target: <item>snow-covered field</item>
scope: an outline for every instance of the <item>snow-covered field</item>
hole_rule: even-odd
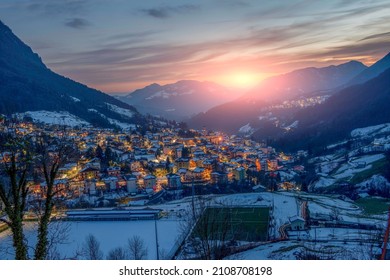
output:
[[[88,111],[96,113],[102,117],[102,118],[107,119],[109,123],[115,125],[124,130],[131,130],[136,128],[136,125],[132,124],[124,123],[114,119],[106,117],[106,116],[95,109],[88,109]],[[106,103],[109,108],[114,111],[120,114],[127,116],[128,117],[130,117],[134,114],[129,110],[125,109]]]
[[[16,114],[18,118],[23,118],[24,116],[32,118],[34,122],[41,122],[46,124],[61,125],[65,125],[74,127],[75,126],[90,126],[90,124],[82,119],[67,112],[60,112],[40,111],[29,111],[22,113],[18,113]]]
[[[316,183],[314,184],[314,188],[322,188],[327,187],[333,185],[336,181],[337,180],[328,176],[324,177],[320,177]]]
[[[128,239],[136,235],[140,236],[147,247],[148,253],[148,259],[156,259],[155,221],[100,221],[96,222],[84,221],[82,222],[61,222],[53,224],[53,231],[58,229],[64,232],[66,237],[62,240],[62,244],[57,245],[57,249],[60,254],[61,258],[73,258],[77,253],[82,251],[83,245],[86,237],[90,234],[94,235],[100,244],[100,248],[106,257],[110,250],[119,247],[126,248]],[[175,243],[180,224],[177,220],[169,219],[161,219],[157,221],[158,242],[160,254],[164,255],[169,253]],[[0,236],[0,259],[13,259],[11,239],[8,232],[3,232]],[[36,239],[35,235],[36,231],[33,225],[30,224],[27,228],[27,238],[30,244],[34,243]]]
[[[81,100],[75,97],[71,96],[69,97],[75,102],[80,102]]]
[[[299,231],[289,231],[288,233],[290,240],[274,242],[268,242],[257,247],[228,257],[227,259],[274,260],[295,260],[299,254],[307,252],[316,252],[318,256],[325,258],[329,257],[333,259],[361,259],[359,260],[371,259],[379,250],[377,240],[378,232],[368,230],[347,228],[333,228],[313,227],[309,230]],[[339,221],[369,224],[375,225],[384,230],[386,223],[386,215],[372,216],[366,216],[359,207],[352,202],[344,201],[333,197],[299,193],[266,193],[267,197],[263,196],[264,200],[257,202],[252,201],[259,204],[273,201],[275,206],[274,211],[274,216],[276,224],[276,228],[286,222],[288,218],[294,215],[300,214],[299,200],[304,200],[308,201],[308,206],[311,217],[322,216],[326,216],[330,217],[336,214]],[[240,202],[239,197],[235,197],[233,201]]]
[[[128,109],[122,108],[112,104],[106,103],[106,104],[110,110],[124,116],[128,117],[132,117],[134,113],[132,113],[134,112]]]
[[[249,123],[239,128],[239,133],[250,134],[254,134],[252,133],[256,130],[252,128]]]
[[[228,257],[225,259],[252,260],[296,260],[299,254],[302,254],[306,252],[311,253],[315,253],[324,259],[329,258],[339,260],[365,260],[372,259],[378,252],[378,248],[372,247],[370,244],[357,242],[339,242],[335,241],[326,243],[322,242],[306,242],[294,240],[289,240],[287,241],[282,241],[274,243],[267,243],[250,250],[245,251]]]
[[[341,163],[340,157],[333,160],[328,159],[324,160],[324,156],[322,159],[316,158],[317,161],[322,161],[318,166],[317,170],[321,169],[321,172],[318,173],[320,176],[318,180],[314,185],[314,188],[321,188],[328,187],[335,184],[338,180],[347,180],[351,179],[354,175],[372,168],[372,164],[376,162],[385,158],[384,154],[378,153],[379,154],[368,155],[353,157],[347,162]],[[333,176],[328,174],[333,173]]]
[[[253,193],[226,195],[211,195],[203,197],[207,204],[219,206],[267,206],[272,208],[271,214],[272,218],[269,233],[271,239],[278,239],[280,235],[278,229],[289,221],[289,218],[302,215],[302,202],[307,200],[310,216],[314,218],[319,216],[330,217],[336,215],[339,221],[374,225],[384,228],[386,221],[386,215],[367,216],[358,206],[351,201],[345,201],[335,197],[297,192],[265,192],[263,193]],[[233,258],[244,259],[296,259],[295,254],[300,250],[313,246],[331,246],[341,254],[336,257],[349,259],[356,258],[362,259],[367,258],[363,253],[367,252],[367,243],[357,241],[358,239],[367,240],[373,237],[372,232],[355,229],[333,229],[316,227],[299,233],[288,232],[292,240],[264,244],[251,250],[233,256]],[[105,255],[112,249],[119,246],[124,247],[128,239],[137,234],[146,242],[148,249],[148,259],[156,259],[156,247],[154,221],[111,221],[101,222],[62,222],[65,229],[69,227],[69,231],[66,243],[58,246],[61,257],[71,258],[76,252],[81,250],[87,234],[93,234],[101,244],[101,248]],[[185,219],[192,201],[191,196],[182,199],[150,207],[163,210],[167,216],[160,219],[157,223],[158,236],[160,252],[167,255],[171,252],[182,232],[181,228],[182,224],[181,219]],[[11,243],[6,231],[0,234],[0,259],[12,258],[12,253],[5,254],[4,248],[8,248],[12,252]],[[31,227],[27,229],[29,242],[33,243],[35,232]],[[361,255],[349,255],[345,253],[349,250],[362,250]],[[313,240],[322,241],[318,244],[314,244]]]
[[[136,129],[136,126],[133,124],[124,123],[114,119],[108,118],[106,118],[111,124],[116,125],[122,129],[125,130],[129,130]]]
[[[354,137],[361,137],[374,136],[381,133],[386,133],[390,132],[390,123],[387,123],[383,124],[372,126],[361,128],[355,129],[351,132],[351,136]]]

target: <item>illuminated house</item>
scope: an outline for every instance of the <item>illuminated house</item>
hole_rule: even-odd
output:
[[[133,171],[138,171],[142,170],[142,165],[140,161],[132,161],[130,164],[130,169]]]
[[[239,167],[233,170],[233,175],[237,181],[242,182],[245,180],[246,176],[246,172],[245,168],[241,167]]]
[[[144,177],[144,185],[145,189],[154,189],[152,188],[156,186],[156,177],[152,175],[148,175]]]
[[[118,182],[118,178],[116,177],[107,177],[109,178],[105,178],[101,180],[106,184],[106,188],[107,188],[111,191],[116,190],[117,188]]]
[[[253,172],[256,172],[257,170],[257,168],[255,164],[250,164],[248,167],[249,170]]]
[[[179,158],[175,160],[175,161],[177,168],[177,169],[186,168],[184,169],[189,169],[190,162],[189,158]]]
[[[71,164],[66,164],[65,166],[58,169],[58,177],[61,178],[69,178],[75,176],[77,173],[77,163],[69,163]]]
[[[278,169],[278,160],[276,159],[271,159],[273,160],[269,160],[267,161],[268,169],[269,170],[273,171]]]
[[[101,168],[101,163],[100,159],[96,158],[92,159],[91,161],[87,162],[85,167],[90,167],[95,168],[100,170]]]
[[[95,195],[96,193],[96,180],[92,179],[94,180],[89,180],[85,181],[85,190],[88,194]]]
[[[213,160],[207,159],[205,160],[204,160],[202,164],[204,168],[211,171],[211,170],[215,169],[215,161]]]
[[[124,178],[126,182],[126,188],[129,193],[136,193],[137,191],[137,180],[136,176],[132,175],[125,175]]]
[[[181,148],[177,148],[176,151],[176,158],[181,158],[182,156],[182,148],[180,147]]]
[[[206,179],[205,178],[205,169],[200,167],[196,167],[192,172],[192,177],[195,181],[200,180]]]
[[[211,183],[213,184],[220,185],[224,185],[228,183],[228,174],[223,172],[212,172],[211,175]]]
[[[108,167],[107,170],[107,175],[110,176],[120,176],[121,171],[120,167],[116,166],[112,167]]]
[[[169,174],[166,176],[168,180],[168,188],[178,188],[182,187],[181,178],[179,175],[175,174]]]
[[[98,179],[100,175],[100,170],[96,168],[92,167],[86,167],[80,171],[79,175],[82,180],[91,179]]]

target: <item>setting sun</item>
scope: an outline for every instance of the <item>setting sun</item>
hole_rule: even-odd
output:
[[[221,79],[221,83],[222,83],[227,86],[239,88],[248,89],[253,87],[260,83],[264,78],[262,75],[252,73],[244,72],[236,72],[228,74]]]

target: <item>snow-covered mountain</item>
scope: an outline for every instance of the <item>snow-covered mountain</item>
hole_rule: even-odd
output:
[[[233,101],[222,104],[211,109],[204,113],[201,113],[193,117],[189,122],[190,126],[201,128],[203,125],[210,129],[221,130],[230,133],[237,133],[240,128],[248,123],[254,124],[258,117],[262,115],[267,107],[280,104],[287,100],[310,98],[323,95],[329,95],[341,86],[366,69],[367,67],[361,63],[356,61],[350,61],[350,62],[335,66],[330,66],[322,68],[314,68],[314,67],[296,70],[286,74],[280,75],[266,79],[257,87]]]
[[[293,71],[289,73],[268,78],[257,87],[242,96],[243,99],[260,99],[270,101],[278,100],[283,101],[300,97],[307,97],[322,91],[327,91],[335,89],[345,84],[368,67],[357,61],[351,61],[346,63],[335,66],[333,65],[321,68],[310,67]]]
[[[198,113],[206,111],[215,106],[232,100],[238,97],[237,94],[215,83],[209,82],[202,82],[191,80],[183,80],[175,83],[166,85],[152,84],[144,88],[135,91],[123,97],[117,97],[121,100],[136,107],[142,113],[147,113],[153,115],[157,115],[171,119],[182,120],[190,117]]]
[[[25,44],[5,25],[0,20],[0,114],[6,114],[21,113],[29,111],[31,116],[50,117],[47,113],[43,114],[42,112],[67,112],[64,116],[72,115],[92,125],[107,127],[117,126],[111,119],[123,123],[133,124],[136,123],[142,123],[142,117],[135,108],[116,99],[100,91],[91,88],[55,73],[46,67],[39,56],[33,52],[31,48]]]

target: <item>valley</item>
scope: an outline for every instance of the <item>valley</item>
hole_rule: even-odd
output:
[[[117,94],[109,94],[52,71],[37,53],[14,34],[7,25],[0,23],[0,259],[66,259],[89,260],[103,259],[230,260],[368,260],[389,258],[385,231],[389,232],[390,175],[390,54],[382,50],[374,55],[369,51],[340,58],[330,55],[317,58],[317,64],[308,58],[301,61],[286,55],[284,60],[272,64],[274,68],[255,75],[220,63],[225,54],[211,55],[208,48],[198,45],[193,53],[185,44],[171,48],[159,45],[143,49],[143,40],[155,33],[151,32],[112,35],[112,41],[119,42],[138,37],[137,47],[117,49],[96,39],[93,52],[67,53],[72,59],[59,59],[51,64],[61,70],[74,64],[76,71],[96,69],[87,76],[92,80],[99,76],[99,85],[122,89],[129,79],[141,87]],[[169,20],[171,15],[194,7],[181,6],[176,9],[166,9],[149,14],[157,20]],[[182,72],[172,68],[174,56],[184,50],[182,61],[188,68]],[[215,67],[205,66],[192,72],[192,67],[209,60],[215,61]],[[105,68],[97,65],[114,58],[118,65]],[[275,69],[289,60],[290,66],[283,72]],[[138,61],[145,61],[137,75],[133,71]],[[160,48],[172,52],[167,55],[157,54]],[[67,26],[71,28],[84,21],[80,19]],[[163,68],[157,68],[156,61],[162,61]],[[375,35],[361,40],[377,40]],[[95,25],[85,23],[81,30]],[[227,83],[208,82],[209,78]],[[221,74],[207,75],[217,69]],[[233,44],[234,40],[224,44],[227,48]],[[137,12],[148,14],[146,9]]]

